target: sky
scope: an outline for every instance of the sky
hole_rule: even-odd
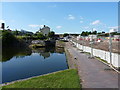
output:
[[[51,31],[53,31],[56,33],[76,33],[80,34],[83,31],[91,31],[93,27],[93,30],[97,30],[99,32],[103,31],[108,32],[109,32],[110,28],[117,28],[118,26],[118,3],[116,2],[2,2],[2,18],[0,18],[0,22],[5,22],[6,26],[8,26],[13,30],[17,29],[19,30],[23,29],[24,30],[35,32],[45,25],[49,26],[51,29]]]

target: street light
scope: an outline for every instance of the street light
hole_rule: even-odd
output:
[[[110,58],[110,66],[112,66],[112,35],[111,34],[117,31],[115,30],[117,29],[110,29],[109,34],[109,46]]]
[[[90,40],[91,42],[90,41],[91,47],[91,56],[88,58],[93,59],[94,58],[93,55],[93,33]],[[94,29],[95,28],[92,28],[92,34]]]
[[[84,53],[84,48],[85,36],[83,36],[82,45],[82,50]]]

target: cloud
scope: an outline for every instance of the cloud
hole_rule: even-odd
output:
[[[57,29],[61,29],[63,27],[61,26],[56,26]]]
[[[93,21],[92,23],[89,24],[93,25],[97,25],[101,23],[100,20],[95,20],[97,21]]]
[[[109,28],[116,29],[120,28],[120,26],[115,26],[111,27],[107,27]]]
[[[5,23],[5,21],[4,20],[0,20],[0,23]]]
[[[116,32],[120,33],[120,26],[115,26],[111,27],[107,27],[110,29],[115,29],[116,31]]]
[[[81,15],[80,18],[81,20],[84,19]]]
[[[35,24],[31,24],[27,26],[34,28],[41,27],[41,28],[45,25],[39,25]]]
[[[68,19],[70,20],[74,20],[76,18],[72,15],[68,15]]]
[[[89,27],[87,25],[86,27],[82,27],[85,29],[89,29]]]
[[[83,23],[83,21],[80,21],[80,23]]]

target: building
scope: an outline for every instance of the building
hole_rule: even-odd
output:
[[[45,24],[43,28],[40,28],[40,31],[38,32],[40,32],[45,36],[47,36],[49,34],[50,30],[51,29],[47,26]]]
[[[83,36],[79,35],[78,37],[77,35],[77,40],[83,40],[85,38]]]
[[[95,40],[97,39],[97,35],[90,35],[84,38],[88,41],[92,41],[92,39]]]
[[[120,41],[120,35],[114,35],[114,40],[116,41]]]

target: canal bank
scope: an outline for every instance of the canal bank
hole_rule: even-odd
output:
[[[69,51],[69,47],[68,49],[67,43],[65,43],[65,49],[64,47],[66,57],[67,59],[67,61],[69,69],[77,69],[77,65],[74,57]]]
[[[79,88],[79,90],[81,90],[81,85],[79,83],[79,77],[77,73],[77,70],[75,69],[68,69],[66,70],[60,71],[44,75],[31,78],[24,80],[17,81],[9,83],[3,86],[3,90],[5,88],[17,88],[21,89],[28,88],[38,88],[36,89],[43,88]]]
[[[49,88],[80,88],[81,87],[79,79],[77,69],[76,71],[75,67],[72,66],[72,62],[69,57],[71,55],[66,51],[65,42],[61,42],[61,40],[59,44],[57,44],[57,47],[61,48],[65,47],[65,54],[68,60],[67,61],[69,68],[68,70],[58,71],[51,73],[38,76],[33,76],[33,77],[20,80],[15,81],[8,83],[3,84],[3,86],[8,87],[9,88],[13,86],[17,87],[16,84],[17,83],[27,82],[32,81],[30,80],[36,78],[40,77],[41,79],[42,76],[46,76],[47,78],[47,74],[48,76],[49,74],[52,79],[54,76],[55,73],[57,73],[61,72],[62,74],[61,73],[59,77],[57,77],[57,80],[58,82],[54,82],[53,84],[58,83],[56,85],[58,84],[58,86],[54,87],[50,86],[47,84],[43,87],[44,86],[40,86],[43,88],[47,88],[51,87]],[[59,50],[55,50],[60,53],[62,53],[58,51],[61,49],[57,49]],[[60,77],[63,77],[64,75],[64,79],[62,82],[61,78],[62,80],[63,78]],[[36,51],[35,49],[34,52],[39,52],[39,50]],[[54,80],[54,78],[53,80],[51,79],[52,80],[51,85],[52,83]],[[72,85],[73,81],[75,84]],[[42,81],[45,82],[45,81],[46,80]],[[59,83],[59,80],[60,82],[62,83]],[[42,50],[41,48],[40,51]],[[57,55],[57,57],[56,60],[58,57]],[[72,79],[70,78],[73,77]],[[71,62],[71,66],[70,64]],[[57,75],[59,74],[55,74]],[[65,80],[65,84],[64,82]],[[31,84],[30,82],[29,84]],[[18,83],[17,85],[19,85]],[[48,87],[46,86],[49,86],[49,87]],[[67,73],[64,73],[65,72]],[[49,80],[48,81],[49,83]],[[34,84],[34,81],[33,82]]]

